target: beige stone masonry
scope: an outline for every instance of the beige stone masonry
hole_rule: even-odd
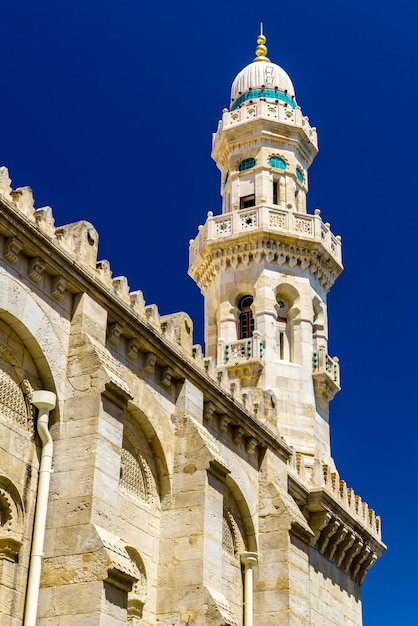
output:
[[[330,452],[329,403],[340,388],[339,360],[328,355],[327,293],[342,270],[341,242],[317,211],[307,213],[308,169],[317,152],[317,133],[287,90],[292,82],[282,69],[266,62],[263,34],[259,36],[257,72],[244,67],[244,76],[259,76],[277,92],[278,99],[254,97],[232,111],[225,110],[213,142],[213,155],[221,172],[222,215],[209,214],[190,246],[190,273],[205,295],[205,351],[193,342],[193,322],[184,311],[161,316],[157,305],[146,303],[140,290],[131,290],[126,276],[113,276],[110,262],[98,259],[98,232],[86,220],[56,227],[51,207],[36,208],[28,186],[13,190],[6,168],[0,169],[0,457],[0,625],[17,626],[22,623],[37,497],[39,445],[35,429],[37,416],[30,404],[32,390],[47,389],[57,395],[57,406],[50,416],[49,427],[54,446],[36,626],[252,626],[361,626],[360,587],[369,569],[384,550],[379,517],[340,479]],[[274,73],[279,84],[268,83]]]

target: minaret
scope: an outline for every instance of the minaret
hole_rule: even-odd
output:
[[[239,387],[256,401],[270,399],[274,417],[269,425],[303,456],[308,467],[315,458],[331,463],[328,418],[328,403],[340,388],[338,359],[328,356],[327,293],[342,269],[340,237],[332,235],[329,224],[323,222],[318,209],[312,214],[307,213],[308,170],[318,151],[316,130],[297,104],[293,84],[286,72],[267,58],[266,38],[260,31],[254,60],[239,72],[232,84],[230,108],[224,110],[213,140],[212,155],[221,173],[222,214],[214,216],[210,211],[206,222],[190,245],[190,274],[204,294],[206,356],[215,358],[219,372],[226,370],[233,390]]]

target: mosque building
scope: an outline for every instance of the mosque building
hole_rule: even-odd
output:
[[[233,80],[229,108],[225,108],[213,139],[212,155],[221,173],[222,213],[210,213],[190,245],[189,273],[204,295],[205,351],[193,342],[193,322],[185,312],[161,316],[155,304],[145,304],[141,291],[130,291],[126,276],[113,277],[109,261],[98,260],[98,232],[86,220],[56,227],[51,207],[35,208],[30,187],[13,189],[6,168],[0,168],[0,626],[9,626],[335,626],[362,626],[360,588],[370,568],[384,551],[379,517],[340,477],[330,450],[329,403],[340,389],[339,359],[328,354],[327,294],[343,268],[340,236],[335,236],[318,211],[307,213],[308,170],[318,151],[316,130],[302,113],[290,76],[267,57],[266,38],[259,34],[255,58]]]

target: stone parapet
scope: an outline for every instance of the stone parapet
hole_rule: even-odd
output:
[[[340,369],[338,357],[331,358],[326,352],[324,347],[320,347],[313,352],[312,367],[312,375],[316,400],[321,407],[325,408],[329,402],[341,388],[340,381]]]
[[[200,226],[197,237],[190,241],[189,264],[189,273],[202,289],[211,282],[214,273],[228,263],[235,268],[239,263],[247,264],[251,261],[259,262],[263,258],[280,266],[288,265],[292,269],[299,265],[302,271],[309,268],[324,288],[328,291],[342,270],[341,238],[331,232],[329,224],[321,221],[319,208],[313,216],[266,205],[259,206],[214,216],[210,211],[205,225]]]
[[[316,459],[312,470],[308,473],[301,454],[295,453],[292,458],[289,470],[289,491],[299,505],[315,534],[310,543],[319,553],[361,585],[369,569],[382,554],[386,548],[381,539],[381,528],[380,517],[350,488],[340,478],[337,471],[333,471],[328,465]]]
[[[250,208],[214,216],[212,212],[208,212],[208,218],[205,225],[199,227],[199,232],[196,238],[190,242],[190,262],[191,266],[197,259],[199,254],[208,242],[224,239],[234,235],[241,235],[248,232],[265,231],[280,232],[282,236],[299,242],[308,241],[320,242],[325,249],[342,269],[341,237],[333,234],[328,223],[324,223],[320,217],[320,212],[317,208],[314,215],[302,214],[277,207],[271,207],[264,204]]]
[[[300,106],[293,108],[282,102],[266,101],[262,99],[250,100],[244,104],[232,111],[224,109],[222,119],[219,123],[217,131],[213,137],[213,146],[221,139],[221,134],[230,129],[259,119],[263,121],[263,125],[274,122],[275,128],[280,127],[280,124],[292,127],[296,130],[303,132],[307,140],[312,143],[314,149],[317,151],[318,145],[316,128],[311,126],[308,117],[303,115]]]

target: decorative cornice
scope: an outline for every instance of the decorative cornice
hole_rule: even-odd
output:
[[[247,266],[251,264],[260,262],[275,263],[282,268],[294,270],[297,266],[303,271],[309,268],[311,274],[327,292],[329,291],[341,271],[324,253],[324,249],[320,244],[313,242],[308,245],[297,245],[284,243],[280,234],[258,233],[251,236],[243,235],[241,242],[235,240],[241,237],[237,236],[234,240],[209,242],[200,253],[198,258],[190,268],[189,273],[204,293],[218,273],[230,266],[235,268],[241,265]]]
[[[223,271],[229,266],[235,268],[241,264],[247,265],[254,262],[276,263],[280,266],[287,266],[293,270],[298,266],[303,271],[308,269],[327,292],[342,270],[341,251],[341,238],[332,234],[328,223],[323,223],[318,208],[313,215],[265,205],[258,205],[253,207],[216,216],[209,212],[205,225],[199,227],[199,232],[196,238],[190,242],[189,274],[204,292],[219,271]]]
[[[340,480],[337,472],[331,472],[328,466],[316,460],[310,481],[305,475],[302,454],[294,453],[288,476],[288,489],[304,514],[314,534],[309,543],[323,556],[361,585],[369,569],[387,548],[381,540],[380,518],[356,495],[352,489],[348,489],[344,481]]]

